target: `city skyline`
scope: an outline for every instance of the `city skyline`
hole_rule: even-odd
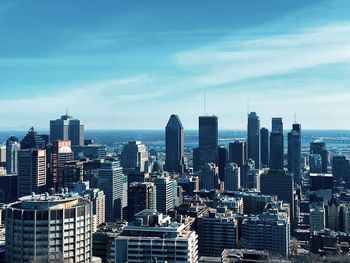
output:
[[[221,1],[220,6],[211,1],[191,1],[185,4],[152,0],[153,5],[124,3],[120,1],[105,1],[103,5],[91,3],[61,1],[53,4],[38,1],[31,3],[20,1],[2,1],[0,5],[0,24],[2,28],[3,41],[0,45],[1,88],[0,111],[2,118],[1,130],[23,130],[33,125],[38,129],[46,129],[48,120],[61,115],[66,108],[86,123],[90,129],[163,129],[170,114],[177,113],[186,129],[197,129],[197,116],[204,114],[204,89],[207,94],[207,113],[218,115],[220,129],[243,129],[246,125],[246,107],[249,100],[250,110],[258,112],[263,126],[268,126],[271,118],[276,116],[284,118],[286,124],[293,123],[294,113],[304,129],[348,129],[348,125],[341,120],[348,118],[347,106],[350,96],[348,89],[350,82],[348,78],[350,51],[349,31],[350,18],[346,10],[350,3],[346,1],[295,1],[287,3],[252,1]],[[326,124],[319,121],[316,115],[328,120]],[[147,114],[148,118],[139,117],[141,112]]]

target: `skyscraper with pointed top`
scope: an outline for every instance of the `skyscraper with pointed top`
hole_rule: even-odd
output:
[[[50,122],[50,141],[52,142],[60,140],[66,140],[64,141],[70,140],[72,144],[72,146],[80,145],[84,145],[84,126],[81,122],[81,121],[77,119],[73,119],[73,117],[68,115],[68,110],[65,115],[62,115],[60,119],[52,120]]]
[[[260,132],[260,121],[259,116],[254,112],[252,112],[248,114],[248,123],[247,132],[248,152],[248,160],[249,158],[255,161],[255,168],[258,169],[261,167],[261,158],[260,139],[261,141]]]
[[[180,120],[177,115],[173,114],[170,117],[165,129],[166,151],[165,169],[169,172],[184,173],[184,129]]]

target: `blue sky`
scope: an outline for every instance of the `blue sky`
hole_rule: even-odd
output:
[[[68,108],[71,115],[83,120],[87,129],[157,129],[165,126],[170,114],[177,113],[187,129],[197,129],[198,115],[203,114],[203,93],[207,90],[207,113],[219,115],[219,126],[224,129],[241,129],[246,127],[247,101],[249,101],[249,109],[258,113],[264,126],[270,127],[271,117],[283,117],[286,130],[290,127],[296,114],[303,128],[314,129],[350,129],[350,107],[350,2],[346,0],[323,1],[319,0],[298,1],[196,0],[153,0],[97,1],[77,0],[73,1],[23,0],[1,0],[0,5],[0,102],[1,130],[25,130],[32,125],[40,129],[48,129],[48,120],[57,118]]]

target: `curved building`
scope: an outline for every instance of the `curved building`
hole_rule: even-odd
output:
[[[50,196],[47,194],[40,195],[25,196],[18,201],[9,205],[6,210],[5,214],[6,236],[6,262],[18,263],[27,262],[70,262],[75,263],[82,262],[90,262],[92,257],[92,210],[90,201],[77,196],[72,196],[68,194],[54,195]]]

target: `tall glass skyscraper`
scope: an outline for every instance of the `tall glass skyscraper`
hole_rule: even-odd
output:
[[[255,168],[258,169],[261,167],[261,162],[260,141],[260,121],[259,117],[255,112],[251,112],[248,116],[248,130],[247,134],[248,152],[248,160],[249,158],[255,161]]]
[[[51,142],[61,140],[70,140],[72,144],[72,146],[80,145],[84,145],[84,125],[82,124],[80,120],[75,119],[67,114],[62,116],[61,117],[60,119],[52,120],[50,122],[50,140]]]
[[[288,171],[293,174],[294,178],[294,181],[299,184],[301,183],[301,125],[299,124],[293,124],[292,129],[288,134]]]
[[[284,151],[283,130],[283,125],[282,118],[272,118],[272,129],[270,137],[270,169],[275,170],[282,170],[284,167]]]
[[[180,174],[184,172],[184,129],[180,120],[178,116],[173,114],[170,118],[166,126],[165,130],[166,152],[165,169],[169,172],[176,172]]]
[[[269,146],[270,148],[269,141],[270,143],[269,136],[269,130],[266,128],[262,128],[260,129],[261,143],[261,163],[262,167],[269,167],[270,150]]]
[[[6,168],[7,174],[15,174],[17,173],[18,163],[18,152],[20,149],[20,144],[18,140],[18,138],[11,136],[6,142]]]
[[[201,166],[207,163],[217,163],[218,139],[218,116],[200,116],[199,119],[199,165]]]

